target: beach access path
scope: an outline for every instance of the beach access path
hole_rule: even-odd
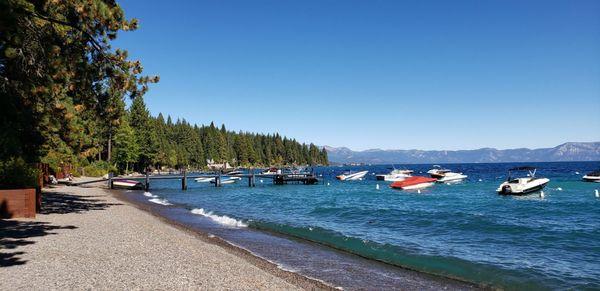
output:
[[[169,224],[154,216],[114,197],[109,190],[90,187],[59,187],[44,190],[44,211],[34,219],[0,220],[0,290],[31,289],[196,289],[274,290],[319,289],[325,287],[307,279],[303,280],[297,275],[279,269],[257,258],[253,261],[221,245],[210,242],[193,233]]]

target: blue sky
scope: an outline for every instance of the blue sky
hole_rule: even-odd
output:
[[[470,149],[484,147],[508,148],[523,147],[549,147],[568,141],[600,141],[600,1],[341,1],[277,1],[143,1],[121,0],[126,16],[140,19],[140,30],[120,34],[114,46],[128,49],[131,57],[142,60],[146,74],[160,74],[161,82],[152,86],[145,99],[152,114],[161,112],[199,124],[224,123],[229,129],[257,132],[275,132],[320,145],[345,146],[359,150],[372,148],[395,149]]]

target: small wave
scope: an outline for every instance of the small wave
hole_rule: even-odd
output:
[[[149,192],[144,192],[143,195],[147,197],[154,198],[156,198],[159,197]]]
[[[154,199],[149,199],[149,201],[157,204],[165,205],[168,206],[173,204],[169,203],[166,199],[152,198]]]
[[[200,208],[198,209],[194,209],[190,211],[194,214],[201,215],[205,217],[207,217],[216,222],[220,224],[229,226],[238,227],[248,227],[246,226],[248,225],[243,222],[227,216],[222,216],[216,215],[211,212],[206,212],[204,209]]]

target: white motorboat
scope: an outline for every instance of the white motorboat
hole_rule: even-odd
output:
[[[114,188],[133,189],[142,189],[143,185],[140,181],[132,180],[118,179],[112,180],[112,184]]]
[[[353,180],[361,180],[364,176],[368,174],[368,171],[362,171],[358,172],[353,172],[345,173],[341,175],[336,176],[337,179],[342,181]]]
[[[457,182],[462,180],[468,177],[468,176],[461,173],[452,172],[451,170],[442,168],[442,167],[438,165],[434,165],[434,168],[428,171],[427,173],[433,178],[437,179],[437,182],[443,183],[446,182]]]
[[[266,170],[261,173],[263,175],[275,175],[279,173],[281,173],[281,171],[276,168],[272,167],[274,168],[270,168]]]
[[[596,170],[598,171],[594,171],[587,174],[582,177],[583,181],[590,182],[595,182],[600,183],[600,170]]]
[[[509,170],[507,181],[503,182],[496,191],[500,194],[505,195],[521,195],[530,193],[542,190],[549,182],[550,180],[546,178],[535,178],[536,168],[524,166],[525,167],[518,167],[510,169]],[[528,177],[521,177],[513,178],[511,173],[516,171],[528,171]]]
[[[407,178],[410,177],[413,172],[412,170],[402,169],[393,169],[390,173],[386,174],[382,174],[376,175],[376,180],[381,180],[394,182],[398,181],[402,181]]]
[[[215,178],[213,177],[201,177],[193,179],[197,182],[201,183],[205,183],[210,182],[215,180]]]
[[[441,176],[443,177],[437,178],[437,182],[443,183],[446,182],[458,182],[468,177],[468,176],[461,173],[451,172],[446,172]]]
[[[446,173],[451,172],[451,170],[442,168],[442,167],[438,165],[434,165],[432,169],[426,172],[433,178],[437,178],[436,179],[442,178],[445,174]]]
[[[238,179],[224,179],[219,182],[223,185],[224,184],[231,184],[235,183]],[[216,182],[216,180],[212,180],[214,181],[210,181],[210,183],[215,184]]]

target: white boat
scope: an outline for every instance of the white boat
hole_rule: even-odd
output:
[[[215,180],[215,178],[213,177],[201,177],[193,179],[197,182],[201,183],[205,183],[210,182]]]
[[[227,177],[227,180],[241,180],[242,178],[241,177],[233,176],[231,177]]]
[[[221,180],[221,182],[222,186],[224,184],[232,184],[236,182],[238,180],[236,179],[225,179]],[[211,181],[209,182],[215,184],[216,182],[216,180]]]
[[[276,168],[270,168],[266,170],[261,173],[263,175],[275,175],[279,173],[282,173]]]
[[[426,172],[433,178],[434,178],[438,179],[443,177],[445,173],[451,172],[451,170],[442,168],[442,167],[438,165],[434,165],[432,169]]]
[[[468,176],[461,173],[452,172],[451,170],[442,168],[442,167],[438,165],[434,165],[434,168],[428,171],[427,173],[433,178],[437,179],[437,182],[443,183],[446,182],[457,182],[462,180],[468,177]]]
[[[402,181],[407,178],[410,177],[413,172],[412,170],[400,169],[393,169],[390,173],[386,174],[382,174],[376,175],[376,180],[380,180],[389,181],[391,182]]]
[[[507,181],[503,182],[496,191],[500,194],[507,195],[521,195],[530,193],[541,190],[548,184],[550,180],[546,178],[535,178],[536,168],[532,167],[524,167],[518,167],[510,169],[508,175]],[[513,178],[511,173],[515,171],[528,171],[527,177],[521,177]]]
[[[116,179],[111,181],[114,188],[134,189],[142,189],[143,184],[139,181],[132,180]]]
[[[358,172],[355,172],[345,173],[341,175],[336,176],[337,179],[342,181],[353,180],[361,180],[364,176],[368,174],[368,171],[362,171]]]
[[[443,183],[446,182],[458,182],[468,177],[468,176],[461,173],[449,172],[445,172],[441,178],[437,178],[437,182]]]
[[[583,181],[590,182],[595,182],[600,183],[600,170],[596,170],[598,171],[594,171],[587,174],[582,177]]]

